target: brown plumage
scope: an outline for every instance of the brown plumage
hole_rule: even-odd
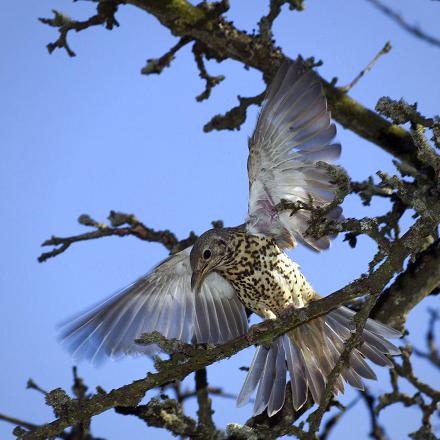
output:
[[[263,318],[272,319],[280,316],[287,307],[301,308],[320,297],[306,280],[296,264],[280,249],[273,238],[261,235],[252,235],[239,228],[226,228],[207,231],[198,239],[191,252],[190,259],[193,271],[192,284],[196,291],[208,274],[215,271],[230,283],[245,306]],[[254,414],[260,414],[265,408],[270,416],[279,411],[284,403],[287,369],[290,373],[294,406],[297,410],[305,403],[309,388],[315,402],[319,402],[324,392],[328,375],[335,365],[354,326],[352,319],[353,312],[344,307],[333,311],[326,316],[315,319],[276,339],[269,348],[258,347],[246,380],[238,399],[238,405],[245,404],[258,384],[258,389],[254,407]],[[335,392],[344,392],[344,380],[356,388],[363,389],[361,378],[376,379],[376,375],[366,362],[365,357],[380,366],[390,366],[391,363],[385,354],[399,354],[399,349],[387,341],[385,337],[398,337],[400,332],[368,319],[364,333],[364,342],[360,348],[352,351],[350,358],[350,367],[345,369],[336,383]]]
[[[333,141],[337,130],[330,119],[321,85],[314,73],[293,62],[284,62],[270,86],[249,145],[248,173],[249,177],[249,214],[246,223],[240,227],[211,230],[200,236],[192,249],[188,248],[168,258],[148,274],[95,308],[66,323],[62,335],[63,341],[77,358],[86,358],[98,362],[107,356],[150,352],[158,347],[140,346],[134,342],[142,333],[157,331],[167,338],[175,338],[187,343],[220,344],[245,333],[248,327],[245,306],[263,318],[277,318],[287,306],[299,308],[320,297],[301,274],[298,266],[282,250],[299,242],[316,251],[328,248],[332,237],[311,238],[307,233],[310,211],[300,209],[293,214],[277,209],[281,201],[309,203],[311,199],[317,208],[324,208],[333,201],[337,188],[327,172],[328,164],[339,156],[341,146]],[[353,311],[342,307],[300,326],[274,340],[269,347],[258,346],[238,400],[239,405],[245,404],[256,388],[254,415],[266,410],[270,417],[283,407],[288,371],[290,376],[294,408],[298,409],[306,402],[309,389],[315,403],[320,401],[327,379],[353,329]],[[363,388],[361,377],[371,379],[376,376],[364,359],[382,366],[391,365],[387,355],[398,354],[399,350],[385,339],[401,336],[398,332],[372,320],[368,320],[363,333],[363,344],[351,354],[349,367],[345,369],[336,384],[336,392],[344,392],[344,381],[357,388]],[[327,217],[336,222],[343,220],[341,208],[334,208]]]

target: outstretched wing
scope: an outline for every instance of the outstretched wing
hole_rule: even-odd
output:
[[[250,184],[249,207],[249,217],[247,223],[247,231],[254,234],[258,233],[273,236],[281,247],[293,247],[298,240],[318,251],[329,247],[330,241],[328,236],[315,241],[305,235],[310,217],[310,212],[302,209],[291,215],[291,211],[278,212],[277,205],[283,200],[295,203],[299,202],[308,203],[312,200],[315,207],[324,207],[334,199],[337,188],[324,168],[316,163],[320,161],[330,163],[340,156],[341,144],[331,143],[336,134],[336,126],[332,124],[320,81],[312,71],[304,73],[304,69],[297,63],[285,61],[279,70],[269,88],[249,146],[248,171]],[[338,208],[329,213],[335,221],[341,218],[342,210]]]
[[[152,347],[140,345],[134,342],[141,334],[156,331],[169,339],[174,338],[186,343],[205,343],[220,344],[245,333],[247,329],[247,318],[244,308],[230,284],[218,274],[212,273],[206,277],[200,292],[196,294],[191,291],[190,283],[191,271],[189,257],[190,247],[165,260],[150,273],[135,282],[121,292],[111,297],[91,310],[68,322],[62,326],[62,341],[76,358],[85,358],[98,363],[106,357],[118,357],[123,354],[147,353],[152,351]]]

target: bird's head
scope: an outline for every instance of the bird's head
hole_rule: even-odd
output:
[[[230,257],[230,252],[228,246],[228,235],[225,229],[211,229],[200,236],[196,241],[191,251],[190,260],[192,272],[191,283],[192,291],[199,292],[204,280],[209,273],[220,268],[227,262]]]

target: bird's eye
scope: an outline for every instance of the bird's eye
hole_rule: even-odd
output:
[[[206,249],[203,253],[203,257],[206,261],[207,260],[211,257],[211,251],[208,249]]]

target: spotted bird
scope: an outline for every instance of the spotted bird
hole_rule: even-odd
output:
[[[269,87],[253,134],[249,141],[248,171],[250,188],[248,218],[243,226],[209,230],[199,237],[193,246],[171,256],[127,288],[91,310],[68,322],[63,328],[62,339],[76,357],[99,361],[106,357],[149,352],[152,348],[137,344],[135,340],[143,333],[158,332],[167,338],[174,338],[187,343],[220,344],[244,334],[248,327],[246,308],[266,319],[276,318],[288,307],[300,308],[320,297],[300,272],[299,266],[283,252],[300,242],[317,251],[329,248],[331,237],[323,237],[317,240],[306,234],[311,214],[309,210],[301,209],[295,212],[279,209],[283,200],[296,204],[313,202],[314,207],[324,208],[334,200],[337,188],[328,173],[328,164],[339,157],[341,146],[333,141],[337,130],[331,122],[321,84],[316,75],[296,62],[285,61]],[[354,327],[352,310],[340,307],[277,338],[268,346],[258,346],[237,402],[243,406],[257,388],[253,411],[254,415],[267,411],[270,417],[284,407],[287,371],[290,376],[293,404],[296,411],[305,404],[309,391],[314,401],[319,402],[324,392],[328,375],[337,361]],[[335,393],[343,393],[345,382],[356,388],[363,389],[362,378],[377,379],[366,359],[381,366],[391,366],[388,356],[398,354],[400,350],[386,339],[399,337],[400,333],[369,318],[364,329],[362,345],[351,353],[348,365],[335,384]],[[336,207],[328,215],[334,222],[343,221],[342,210]]]

